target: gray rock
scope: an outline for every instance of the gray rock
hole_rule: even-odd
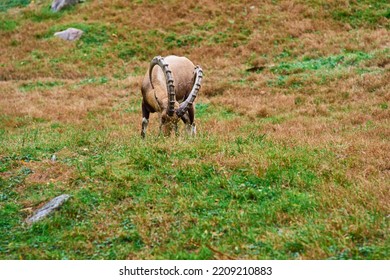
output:
[[[59,11],[65,7],[77,4],[78,3],[82,1],[76,0],[53,0],[51,7],[52,11],[58,12]]]
[[[31,224],[36,222],[44,218],[63,205],[63,203],[67,201],[70,197],[69,195],[65,194],[56,197],[42,207],[36,211],[34,212],[33,216],[30,217],[26,219],[26,224]]]
[[[54,36],[58,37],[64,40],[71,41],[77,40],[82,36],[83,32],[84,31],[74,28],[68,28],[66,30],[54,33]]]

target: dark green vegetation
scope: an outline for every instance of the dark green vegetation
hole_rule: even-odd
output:
[[[388,158],[390,153],[389,68],[389,4],[385,1],[266,1],[260,5],[255,1],[203,1],[136,1],[88,1],[55,14],[50,11],[50,1],[41,1],[27,5],[28,1],[1,1],[0,10],[0,171],[0,259],[389,259],[390,169]],[[204,68],[205,78],[196,106],[197,137],[191,139],[184,134],[167,138],[158,136],[158,118],[152,116],[146,140],[140,140],[141,105],[140,83],[152,57],[172,53],[186,56]],[[72,196],[57,213],[28,227],[23,221],[47,201],[64,192]],[[69,27],[81,28],[85,34],[78,42],[64,42],[52,35]]]
[[[2,12],[6,11],[11,8],[25,6],[29,4],[30,2],[30,0],[4,0],[0,1],[0,12]]]
[[[384,19],[390,19],[390,6],[387,0],[371,1],[369,0],[367,1],[352,2],[347,6],[338,10],[334,10],[332,13],[333,18],[349,24],[354,27],[370,26],[374,27],[378,25],[382,25],[385,27],[389,28],[389,22]]]

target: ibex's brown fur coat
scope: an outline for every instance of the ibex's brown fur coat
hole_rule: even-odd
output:
[[[197,91],[200,87],[200,83],[202,75],[200,67],[196,67],[190,60],[184,57],[168,56],[162,60],[170,70],[173,80],[175,101],[171,109],[175,111],[169,114],[169,93],[167,87],[167,82],[168,78],[162,67],[152,67],[152,72],[150,76],[149,69],[145,75],[142,84],[141,90],[143,98],[142,106],[143,118],[141,136],[145,136],[147,126],[150,113],[158,112],[160,116],[160,129],[167,136],[173,129],[177,132],[177,124],[180,118],[186,124],[190,133],[195,134],[194,113],[195,113],[193,101],[196,96],[197,90],[191,98],[190,95],[194,88],[195,82],[197,81],[198,86]],[[196,80],[196,76],[194,71],[200,68],[200,80]]]

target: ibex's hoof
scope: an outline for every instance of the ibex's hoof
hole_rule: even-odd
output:
[[[194,136],[196,135],[196,126],[194,123],[191,128],[191,135]]]

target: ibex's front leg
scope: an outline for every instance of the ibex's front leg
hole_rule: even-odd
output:
[[[181,118],[185,124],[187,132],[189,135],[194,136],[196,133],[196,126],[194,122],[195,110],[193,104],[190,106],[189,106],[188,110]]]
[[[141,136],[144,138],[146,134],[146,130],[149,122],[150,113],[148,109],[147,109],[145,104],[143,102],[142,105],[142,114],[143,118],[142,121],[142,125]]]
[[[194,104],[193,104],[189,107],[188,111],[190,122],[190,135],[195,136],[196,134],[196,126],[194,120],[195,115],[195,111]]]
[[[176,111],[177,115],[182,118],[182,119],[186,124],[187,130],[191,136],[196,134],[196,127],[194,121],[195,108],[194,107],[194,101],[201,86],[201,82],[203,77],[203,73],[201,68],[200,66],[196,66],[194,70],[194,72],[195,78],[193,87],[191,91],[188,95],[185,101],[181,103],[179,108]]]

